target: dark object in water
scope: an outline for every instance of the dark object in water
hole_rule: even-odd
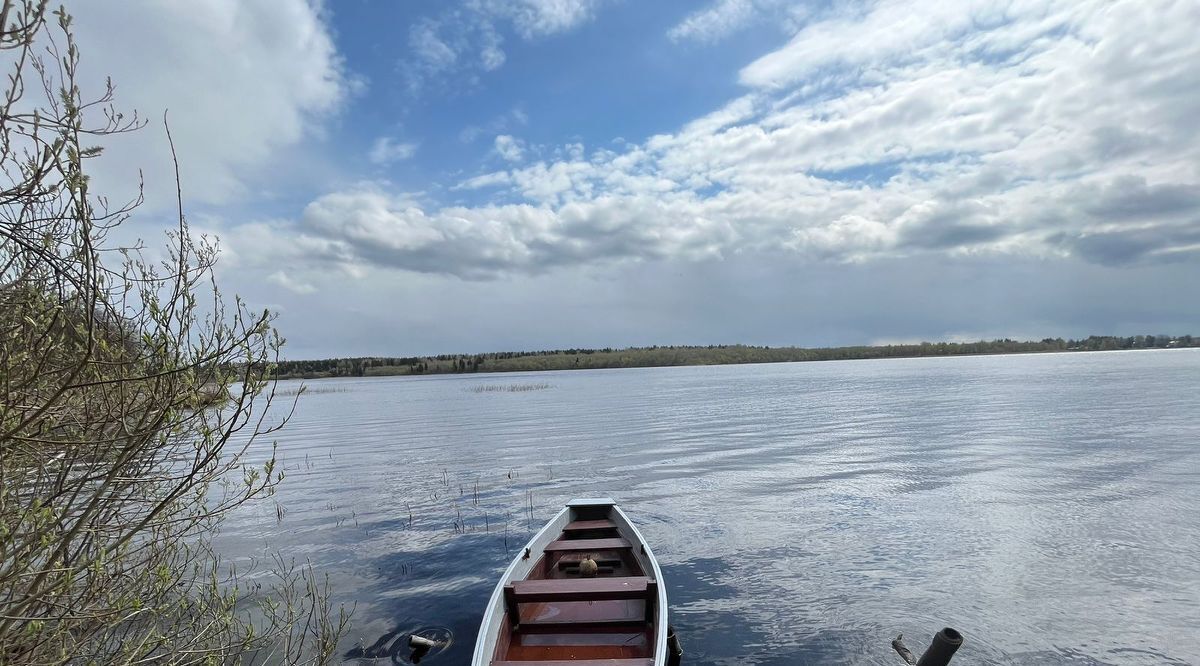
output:
[[[422,658],[427,655],[432,648],[441,647],[445,644],[441,642],[425,638],[416,634],[409,635],[409,647],[413,650],[410,659],[414,664],[419,663]]]
[[[511,564],[498,583],[484,614],[471,666],[563,666],[576,663],[589,666],[667,666],[669,659],[666,595],[659,566],[639,532],[612,499],[574,499],[543,528]]]
[[[959,632],[951,628],[947,627],[938,632],[930,645],[920,659],[916,659],[904,643],[902,634],[892,641],[892,646],[909,665],[916,666],[946,666],[963,642],[963,637]]]
[[[668,659],[667,666],[680,666],[683,653],[678,637],[675,632],[674,627],[668,625],[667,647],[668,645]]]

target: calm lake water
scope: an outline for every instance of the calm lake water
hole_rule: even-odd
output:
[[[278,443],[288,477],[273,500],[231,518],[219,543],[228,554],[242,557],[278,549],[329,573],[339,601],[358,604],[342,651],[348,663],[407,663],[406,634],[422,627],[452,631],[452,647],[422,664],[466,664],[484,605],[515,550],[572,496],[611,495],[639,525],[663,564],[672,617],[685,651],[684,664],[901,664],[889,642],[900,631],[918,654],[941,626],[954,626],[967,636],[956,664],[1200,664],[1200,350],[1178,350],[313,381]],[[549,387],[525,392],[477,391],[481,387],[542,383]],[[287,510],[277,521],[274,499]]]

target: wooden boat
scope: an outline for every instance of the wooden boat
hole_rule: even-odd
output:
[[[641,534],[612,499],[574,499],[539,531],[516,557],[497,584],[482,621],[475,648],[472,666],[666,666],[668,662],[667,599],[659,566]]]

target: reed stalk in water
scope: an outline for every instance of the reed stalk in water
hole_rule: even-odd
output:
[[[487,384],[474,386],[469,389],[472,393],[491,393],[506,392],[510,393],[535,391],[548,389],[552,386],[547,383],[529,383],[525,384]]]

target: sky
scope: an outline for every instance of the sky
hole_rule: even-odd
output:
[[[1200,20],[1195,0],[819,0],[655,0],[261,0],[129,0],[121,3],[73,2],[85,95],[113,77],[117,107],[146,119],[141,132],[106,138],[104,157],[92,163],[93,188],[115,200],[135,194],[140,169],[147,199],[122,232],[156,243],[173,220],[174,184],[163,124],[165,111],[180,158],[184,206],[193,231],[220,238],[219,280],[225,291],[277,312],[287,358],[424,354],[663,344],[833,345],[914,341],[1200,332]]]

